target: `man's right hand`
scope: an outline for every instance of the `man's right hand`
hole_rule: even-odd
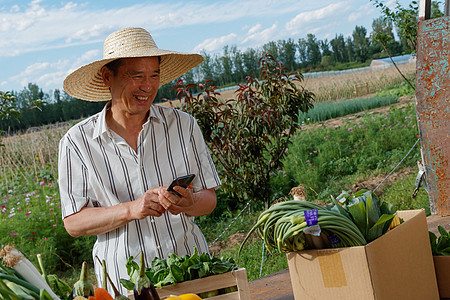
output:
[[[142,219],[148,216],[160,217],[165,211],[164,207],[159,203],[158,196],[158,191],[159,187],[157,187],[146,191],[143,195],[134,201],[121,203],[110,207],[84,207],[78,212],[66,217],[64,220],[65,227],[67,231],[71,236],[76,237],[86,235],[97,235],[107,232],[124,225],[136,219]]]
[[[140,198],[132,202],[131,201],[132,207],[130,212],[134,219],[142,219],[148,216],[160,217],[165,211],[165,209],[160,203],[158,199],[158,193],[159,187],[158,187],[147,190]]]

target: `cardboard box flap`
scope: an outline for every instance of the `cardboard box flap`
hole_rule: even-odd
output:
[[[399,217],[405,221],[405,222],[415,217],[416,217],[423,211],[424,214],[425,212],[425,210],[423,209],[417,209],[415,210],[401,210],[397,212]]]
[[[385,234],[367,245],[366,249],[368,264],[376,299],[439,299],[437,292],[437,286],[432,259],[431,248],[429,241],[425,211],[423,210],[405,211],[398,211],[399,217],[403,218],[405,222]]]

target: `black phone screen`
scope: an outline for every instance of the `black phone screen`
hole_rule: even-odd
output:
[[[187,188],[194,178],[195,176],[195,174],[187,174],[189,175],[182,176],[175,179],[174,179],[170,185],[167,190],[172,192],[176,194],[181,197],[181,195],[175,191],[173,189],[174,186],[180,186],[184,188]]]

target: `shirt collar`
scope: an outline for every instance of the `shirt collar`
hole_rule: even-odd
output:
[[[106,122],[106,114],[109,109],[110,109],[111,103],[112,102],[108,102],[99,114],[98,117],[97,121],[94,126],[93,136],[93,139],[95,139],[102,135],[107,134],[108,134],[109,130],[109,128]],[[159,110],[155,105],[151,105],[150,110],[149,118],[148,118],[147,122],[144,123],[144,127],[148,125],[150,123],[150,119],[154,119],[159,122],[163,120],[162,116]]]

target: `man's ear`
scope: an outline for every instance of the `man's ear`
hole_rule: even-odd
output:
[[[113,75],[113,73],[108,67],[104,66],[103,66],[101,70],[101,73],[104,84],[108,87],[112,86],[111,85],[110,83]]]

